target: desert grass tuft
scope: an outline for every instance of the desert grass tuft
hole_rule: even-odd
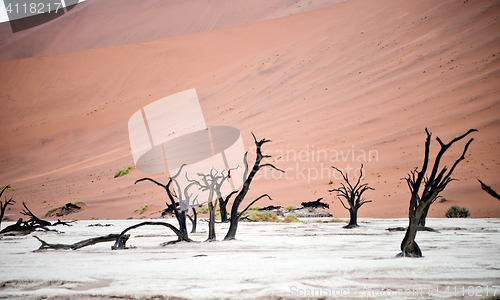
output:
[[[129,173],[130,169],[134,168],[136,166],[130,166],[126,168],[118,171],[118,172],[115,173],[114,178],[120,177],[125,175]]]
[[[288,213],[286,217],[285,217],[283,221],[284,223],[301,222],[296,216],[295,214],[291,213],[289,215]]]
[[[249,219],[260,222],[279,222],[280,220],[274,212],[268,211],[251,211],[248,216]]]
[[[345,220],[337,218],[331,218],[331,219],[326,221],[320,220],[316,221],[319,223],[349,223],[349,221],[347,220]]]

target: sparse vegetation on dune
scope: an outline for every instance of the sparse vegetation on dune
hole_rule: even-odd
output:
[[[138,211],[137,209],[135,212],[139,211],[138,212],[139,216],[140,215],[144,213],[148,206],[147,204],[143,205],[142,205]]]
[[[128,174],[131,169],[135,167],[136,166],[130,166],[126,168],[118,171],[118,172],[115,173],[114,178],[120,177],[125,175]]]

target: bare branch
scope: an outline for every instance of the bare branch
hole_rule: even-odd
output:
[[[265,167],[267,166],[272,168],[280,172],[285,173],[286,173],[285,171],[280,169],[269,163],[261,165],[260,164],[259,168]]]
[[[242,211],[238,215],[238,219],[240,219],[245,212],[249,209],[249,207],[259,200],[264,197],[268,197],[270,201],[271,200],[272,202],[272,198],[267,194],[263,194],[265,195],[262,195],[253,201]]]
[[[340,201],[343,206],[346,210],[348,210],[350,209],[345,206],[347,205],[345,205],[340,197],[337,197]]]
[[[489,186],[488,186],[482,182],[482,181],[478,179],[479,183],[480,182],[482,189],[492,196],[499,200],[500,200],[500,195],[496,192]]]
[[[372,200],[368,200],[370,201],[363,201],[359,203],[358,208],[362,206],[363,204],[372,202]]]
[[[0,193],[0,197],[1,197],[5,190],[11,187],[9,186],[11,185],[8,185],[4,187]]]

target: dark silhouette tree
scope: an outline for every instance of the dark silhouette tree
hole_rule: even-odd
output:
[[[439,137],[435,137],[441,147],[435,159],[430,175],[426,177],[429,161],[429,156],[431,137],[431,133],[425,128],[427,136],[425,143],[425,152],[423,165],[420,172],[416,169],[410,172],[406,178],[411,194],[409,210],[409,224],[404,238],[400,246],[402,252],[398,256],[422,257],[422,253],[418,245],[415,241],[416,233],[423,216],[428,210],[430,205],[437,199],[440,194],[452,180],[451,175],[460,161],[464,160],[467,149],[473,140],[472,138],[467,142],[461,156],[455,162],[449,171],[445,165],[440,171],[439,166],[443,155],[454,143],[462,139],[472,132],[477,131],[476,129],[471,129],[464,134],[454,139],[447,144],[444,144]]]
[[[215,208],[218,202],[213,202],[215,196],[218,190],[219,195],[220,193],[220,188],[222,184],[219,180],[220,179],[223,181],[225,177],[222,171],[220,175],[214,168],[209,174],[204,174],[200,173],[196,174],[200,177],[200,180],[187,180],[192,184],[198,186],[199,190],[204,192],[208,191],[208,200],[207,204],[209,209],[209,236],[207,241],[216,241],[215,224]]]
[[[192,207],[193,217],[192,217],[188,214],[186,214],[187,218],[191,221],[192,225],[192,228],[190,233],[196,233],[197,225],[197,213],[195,207]],[[179,205],[179,202],[176,202],[175,209],[174,206],[173,205],[166,202],[167,208],[162,211],[161,216],[162,217],[166,216],[166,215],[170,214],[175,216],[174,208],[175,210]]]
[[[174,181],[177,176],[181,173],[182,169],[185,165],[182,165],[179,169],[178,173],[171,177],[166,185],[162,184],[155,180],[150,178],[144,178],[137,180],[134,184],[144,181],[150,181],[165,189],[171,203],[167,209],[172,210],[178,222],[179,226],[179,232],[183,235],[181,236],[178,235],[179,237],[178,241],[185,241],[189,240],[188,235],[186,223],[186,212],[179,207],[176,202],[176,198],[181,198],[178,200],[183,200],[182,196],[175,194],[171,189],[171,185]],[[186,190],[191,186],[189,186],[184,190],[187,194]]]
[[[272,200],[267,194],[262,195],[253,201],[242,211],[238,212],[240,204],[242,203],[250,187],[250,185],[254,177],[261,168],[266,167],[270,167],[278,171],[285,173],[285,171],[277,168],[273,165],[269,163],[261,164],[262,159],[272,157],[269,155],[263,155],[261,149],[262,145],[272,141],[264,139],[258,141],[253,133],[252,134],[256,147],[256,159],[252,169],[248,175],[248,167],[247,156],[248,152],[245,153],[243,161],[245,169],[244,170],[243,179],[244,183],[241,189],[235,198],[235,199],[231,208],[230,226],[226,235],[224,239],[226,241],[235,239],[239,220],[243,215],[249,207],[262,198],[267,197]]]
[[[5,201],[3,203],[0,199],[0,226],[2,221],[3,220],[6,208],[10,205],[14,205],[12,204],[16,202],[11,198],[8,200],[7,201],[7,197],[5,197]],[[0,193],[0,197],[1,197],[5,190],[11,187],[10,186],[9,184],[2,189]],[[0,228],[1,230],[1,226]]]
[[[350,222],[343,228],[351,228],[360,227],[357,223],[357,218],[358,210],[363,204],[368,203],[373,201],[366,201],[363,197],[363,193],[368,190],[375,190],[367,185],[369,183],[359,184],[363,176],[363,163],[360,169],[360,174],[354,187],[349,181],[348,175],[346,172],[345,174],[339,169],[335,167],[332,167],[340,173],[345,182],[345,184],[341,181],[341,187],[336,189],[329,190],[329,192],[337,192],[337,197],[340,201],[345,209],[347,209],[350,213]],[[349,206],[348,208],[341,199],[344,198]]]
[[[216,214],[215,209],[218,201],[220,209],[221,219],[222,222],[227,222],[227,213],[226,206],[228,202],[230,197],[238,191],[231,192],[224,201],[221,191],[221,188],[224,183],[230,176],[231,170],[235,170],[237,168],[233,168],[228,170],[228,175],[225,175],[224,170],[219,173],[217,170],[213,169],[207,174],[197,173],[199,180],[191,180],[187,179],[189,183],[198,186],[199,190],[204,192],[208,191],[208,200],[207,204],[209,211],[209,236],[207,241],[216,241],[215,226],[215,222]],[[216,202],[213,202],[215,196],[217,197]]]

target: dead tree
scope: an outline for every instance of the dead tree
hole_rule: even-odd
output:
[[[248,172],[248,167],[247,156],[248,152],[245,153],[243,161],[245,169],[244,171],[243,178],[244,183],[240,191],[237,195],[235,199],[231,208],[231,212],[230,225],[229,229],[224,239],[226,241],[235,239],[236,234],[239,220],[250,206],[263,197],[267,197],[271,199],[267,194],[259,197],[250,203],[242,212],[238,212],[239,206],[244,199],[249,189],[251,183],[254,177],[261,168],[266,167],[270,167],[278,171],[285,173],[285,171],[277,168],[273,165],[268,163],[264,164],[261,164],[262,159],[271,157],[272,156],[262,154],[261,149],[262,145],[268,142],[272,141],[264,139],[258,141],[253,133],[252,134],[257,150],[255,163],[249,175]]]
[[[302,207],[307,208],[307,207],[316,208],[320,208],[329,209],[329,204],[321,202],[323,199],[324,198],[320,198],[315,201],[303,202],[301,203]]]
[[[339,172],[342,176],[346,184],[342,183],[340,188],[336,189],[329,190],[329,192],[337,192],[337,197],[340,201],[344,208],[350,212],[350,222],[343,228],[351,228],[360,227],[357,223],[357,218],[358,210],[363,204],[368,203],[373,201],[366,201],[363,197],[363,193],[368,190],[375,190],[368,186],[368,182],[360,185],[361,178],[363,177],[363,163],[360,169],[360,174],[355,185],[353,187],[349,181],[347,172],[344,174],[341,170],[335,167],[331,167]],[[350,207],[347,207],[342,200],[344,198]]]
[[[214,204],[213,202],[216,192],[217,187],[220,191],[220,186],[217,181],[222,177],[222,178],[225,176],[218,176],[218,172],[212,168],[210,174],[204,174],[200,173],[196,174],[200,177],[200,180],[188,180],[190,184],[195,185],[203,192],[208,191],[209,195],[208,196],[209,220],[209,236],[207,241],[211,242],[216,240],[215,225],[215,207],[217,203]]]
[[[195,208],[194,207],[192,208],[193,216],[192,218],[189,214],[186,214],[187,218],[189,219],[192,224],[192,229],[190,233],[196,233],[197,225],[197,213]],[[163,217],[166,215],[171,214],[175,216],[174,208],[176,210],[179,205],[179,201],[175,203],[175,207],[167,202],[166,201],[167,208],[163,210],[162,214],[161,212],[161,217]]]
[[[144,178],[137,180],[134,184],[147,180],[152,182],[165,189],[171,203],[171,208],[177,220],[179,225],[179,229],[184,235],[188,236],[186,222],[186,212],[177,207],[175,199],[176,195],[171,191],[170,187],[173,181],[180,173],[184,165],[180,167],[180,168],[177,174],[170,178],[166,185],[162,184],[157,181],[150,178]]]
[[[215,228],[215,209],[217,204],[216,200],[214,205],[213,201],[216,195],[219,203],[221,216],[221,221],[224,222],[224,217],[227,223],[227,212],[225,207],[230,197],[238,191],[231,192],[226,198],[227,199],[223,200],[221,189],[224,182],[230,177],[230,172],[236,168],[228,170],[228,175],[224,175],[224,169],[220,174],[217,170],[213,169],[207,174],[197,173],[199,180],[191,180],[186,177],[190,185],[195,185],[203,192],[208,192],[208,200],[207,202],[209,210],[209,236],[207,241],[216,241]],[[225,202],[222,205],[221,202]]]
[[[7,201],[7,197],[5,197],[5,202],[1,202],[0,200],[0,226],[4,217],[5,211],[7,207],[7,206],[12,205],[16,202],[11,198],[8,200]],[[4,187],[0,193],[0,197],[1,197],[5,190],[11,187],[8,185]],[[0,228],[1,230],[1,226]]]
[[[480,183],[483,190],[492,196],[499,200],[500,200],[500,195],[489,186],[488,186],[482,182],[482,181],[478,179],[478,180]]]
[[[30,219],[26,222],[29,222],[33,224],[34,225],[39,225],[42,227],[51,226],[52,224],[51,222],[40,219],[33,214],[28,208],[24,202],[23,203],[24,210],[20,213],[23,215],[30,217]],[[69,226],[71,225],[67,224],[65,225]]]
[[[58,226],[56,225],[72,226],[69,224],[77,221],[62,221],[58,220],[57,222],[53,223],[39,218],[30,211],[24,202],[23,203],[24,210],[20,213],[31,218],[27,221],[23,221],[20,217],[16,223],[7,227],[0,231],[0,234],[11,232],[15,232],[23,234],[28,234],[36,230],[51,231],[57,231],[46,228],[49,226]]]
[[[458,163],[464,159],[467,150],[470,144],[473,140],[472,138],[467,142],[461,156],[455,162],[449,171],[446,166],[439,170],[439,165],[444,154],[454,143],[462,139],[472,132],[477,131],[476,129],[471,129],[464,134],[454,139],[447,144],[444,144],[439,137],[435,137],[441,147],[437,155],[432,169],[430,175],[426,178],[426,173],[428,168],[429,158],[429,152],[431,139],[431,135],[426,127],[427,137],[425,143],[425,152],[423,165],[420,172],[416,169],[410,172],[406,178],[411,194],[409,210],[409,225],[400,247],[402,252],[397,256],[421,257],[422,253],[418,245],[415,241],[416,233],[423,215],[428,210],[430,205],[437,199],[439,195],[452,180],[451,175]]]

